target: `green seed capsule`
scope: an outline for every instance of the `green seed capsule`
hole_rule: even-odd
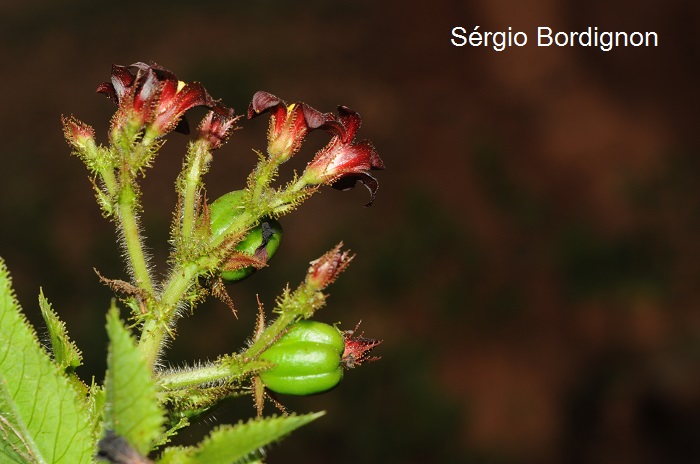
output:
[[[336,386],[342,378],[343,374],[341,359],[344,348],[344,341],[341,331],[329,325],[314,321],[302,321],[292,326],[276,343],[260,355],[261,359],[275,363],[274,367],[260,374],[260,378],[267,388],[278,393],[296,395],[309,395],[326,391]]]
[[[242,201],[245,191],[243,190],[237,190],[225,194],[218,198],[212,203],[209,206],[210,223],[211,225],[212,239],[218,239],[231,224],[231,223],[242,211]]]
[[[251,229],[246,236],[235,248],[238,251],[253,256],[264,263],[270,260],[280,246],[282,234],[282,227],[279,222],[271,218],[262,218],[257,226]],[[221,237],[235,219],[242,211],[242,202],[245,190],[237,190],[223,195],[213,202],[209,207],[212,241]],[[220,275],[225,283],[232,283],[244,279],[252,274],[257,270],[253,265],[241,268],[222,271]]]
[[[279,222],[270,218],[263,218],[258,226],[249,231],[244,240],[239,243],[235,248],[237,251],[251,255],[264,262],[269,261],[276,252],[280,245],[282,234],[282,228]],[[225,283],[232,283],[243,279],[253,274],[257,269],[253,266],[245,267],[221,272],[221,277]]]

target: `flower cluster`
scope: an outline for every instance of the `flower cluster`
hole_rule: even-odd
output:
[[[371,196],[366,206],[371,205],[375,198],[379,182],[368,172],[384,168],[384,164],[372,143],[367,140],[356,141],[355,136],[362,123],[360,114],[345,106],[338,106],[338,114],[321,112],[302,102],[289,104],[269,92],[259,91],[253,96],[247,112],[248,120],[265,113],[270,113],[267,150],[269,158],[277,164],[285,162],[298,152],[307,134],[316,129],[324,130],[332,136],[330,142],[316,154],[301,176],[302,183],[309,186],[328,185],[341,190],[353,188],[359,180],[367,187]],[[220,147],[231,134],[238,119],[233,110],[213,99],[199,82],[186,83],[179,81],[175,74],[160,65],[139,62],[128,66],[112,65],[111,81],[100,84],[97,90],[119,106],[112,120],[113,137],[124,131],[131,133],[144,132],[144,138],[154,140],[172,131],[190,133],[185,113],[194,107],[203,106],[211,109],[198,127],[197,139],[207,143],[212,150]]]
[[[298,151],[308,132],[320,128],[333,136],[330,142],[320,150],[308,165],[301,178],[306,185],[330,185],[337,189],[346,190],[354,187],[359,180],[370,190],[371,199],[365,206],[371,205],[374,200],[378,186],[377,180],[368,173],[372,170],[384,169],[384,164],[372,143],[367,140],[356,141],[355,136],[361,125],[361,118],[359,114],[346,106],[338,106],[338,116],[331,113],[323,113],[303,103],[286,104],[283,100],[267,92],[259,91],[254,96],[248,110],[248,119],[269,111],[271,116],[268,134],[268,155],[280,162],[286,161]]]
[[[236,119],[233,111],[212,98],[200,82],[186,83],[179,81],[175,74],[160,65],[138,62],[128,66],[112,65],[111,80],[99,85],[96,91],[106,96],[119,106],[112,120],[112,132],[121,131],[138,132],[144,129],[147,138],[156,139],[172,131],[189,134],[189,124],[183,114],[190,109],[200,106],[212,109],[200,126],[200,137],[208,139],[214,148],[218,147],[228,136]]]

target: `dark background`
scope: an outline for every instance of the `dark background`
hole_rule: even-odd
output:
[[[182,321],[172,352],[174,364],[237,350],[252,331],[258,292],[269,309],[286,282],[300,282],[310,261],[341,240],[358,255],[354,264],[331,289],[331,299],[317,319],[351,328],[361,318],[366,335],[384,339],[381,361],[351,372],[335,391],[321,396],[283,399],[294,411],[328,410],[327,416],[270,449],[269,462],[674,463],[700,461],[700,222],[698,139],[700,4],[691,1],[641,2],[488,0],[417,3],[359,0],[312,2],[90,2],[0,2],[0,125],[2,132],[0,187],[0,253],[13,273],[16,291],[30,320],[39,322],[36,294],[41,285],[86,356],[81,376],[103,378],[106,341],[103,325],[111,293],[99,283],[92,267],[111,278],[126,276],[111,223],[100,216],[85,169],[62,139],[60,114],[72,114],[94,126],[103,142],[114,105],[93,90],[109,77],[110,64],[152,60],[176,72],[182,81],[200,80],[213,95],[243,114],[253,93],[260,89],[328,111],[341,103],[361,112],[364,124],[358,137],[373,140],[386,164],[375,205],[364,209],[365,189],[342,192],[326,189],[284,220],[285,241],[272,267],[230,290],[240,315],[236,321],[224,305],[213,300]],[[187,137],[173,134],[144,183],[144,226],[158,274],[166,271],[168,227],[175,198],[173,186]],[[266,117],[246,122],[217,156],[206,180],[210,198],[241,187],[256,158],[251,149],[265,149]],[[537,25],[560,30],[657,31],[660,47],[616,49],[607,53],[591,48],[539,48],[534,45]],[[477,26],[483,31],[526,31],[531,44],[499,53],[492,49],[450,46],[452,26]],[[246,397],[228,404],[204,426],[182,434],[185,441],[197,441],[208,426],[253,415],[252,403]],[[301,169],[327,138],[315,132],[287,170]],[[195,124],[204,112],[194,111],[189,118]]]

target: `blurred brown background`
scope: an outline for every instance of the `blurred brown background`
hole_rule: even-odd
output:
[[[2,141],[0,183],[0,252],[13,273],[17,293],[31,321],[38,322],[37,294],[40,284],[85,352],[84,379],[103,377],[106,342],[103,327],[110,294],[98,281],[92,267],[114,279],[125,276],[111,224],[100,217],[84,168],[62,140],[60,114],[71,114],[95,126],[103,141],[113,105],[93,90],[109,77],[110,64],[154,60],[187,81],[200,80],[212,94],[243,113],[253,92],[260,89],[328,111],[342,103],[360,111],[365,122],[359,136],[373,140],[386,163],[376,204],[365,210],[366,192],[325,190],[284,220],[286,240],[272,267],[230,290],[241,316],[236,321],[224,305],[213,300],[184,320],[172,350],[174,364],[238,349],[252,330],[258,292],[269,309],[285,282],[299,282],[309,262],[342,239],[358,257],[332,289],[330,304],[317,318],[351,328],[361,318],[366,335],[383,338],[382,361],[350,372],[337,390],[317,397],[284,399],[297,412],[324,409],[330,414],[269,451],[269,462],[659,463],[700,462],[700,200],[698,146],[700,3],[678,0],[667,2],[480,1],[435,1],[421,5],[397,1],[227,2],[125,2],[0,2],[0,90]],[[187,137],[173,134],[144,184],[144,226],[158,272],[164,273],[174,183]],[[211,198],[241,187],[255,159],[251,148],[264,149],[266,117],[248,122],[216,156],[207,184]],[[562,30],[657,31],[660,47],[617,49],[607,53],[591,48],[539,48],[534,45],[537,25]],[[499,53],[489,48],[451,47],[450,30],[457,25],[471,31],[476,24],[484,31],[526,31],[531,44]],[[246,397],[223,407],[208,423],[235,421],[254,413]],[[326,138],[315,132],[289,168],[301,168]],[[206,426],[184,434],[184,441],[199,440]],[[192,112],[193,126],[204,112]]]

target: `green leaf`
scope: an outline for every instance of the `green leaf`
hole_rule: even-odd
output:
[[[108,369],[105,381],[106,395],[105,424],[106,428],[125,438],[140,454],[146,455],[150,452],[154,441],[161,435],[164,418],[164,412],[156,398],[156,387],[151,378],[151,374],[130,333],[121,322],[118,310],[113,302],[107,317],[107,330],[110,341],[108,357]]]
[[[76,368],[82,364],[82,354],[75,344],[70,340],[64,323],[52,308],[51,305],[45,297],[42,290],[40,290],[39,301],[41,312],[47,326],[54,356],[54,362],[64,369],[69,374],[74,372]]]
[[[216,429],[195,448],[185,448],[177,449],[165,454],[161,464],[223,464],[255,462],[260,459],[260,450],[272,443],[279,440],[296,429],[322,416],[326,412],[320,412],[304,415],[293,415],[278,417],[269,417],[252,419],[245,423],[240,423],[234,426],[223,426]]]
[[[12,291],[10,278],[4,262],[0,259],[0,442],[0,462],[25,463],[56,463],[75,464],[91,462],[95,446],[88,426],[85,405],[60,368],[54,364],[41,346],[34,331],[22,313]]]
[[[87,402],[88,422],[95,442],[98,442],[101,437],[104,436],[104,416],[106,397],[105,387],[96,385],[93,378],[93,381],[89,389]]]
[[[157,462],[159,464],[187,464],[190,460],[190,455],[195,448],[189,447],[177,447],[169,447],[165,449],[159,458]]]

